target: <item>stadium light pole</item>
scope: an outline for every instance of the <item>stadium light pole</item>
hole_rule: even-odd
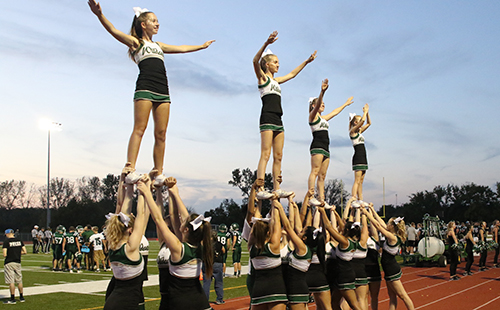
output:
[[[47,205],[47,223],[46,227],[50,226],[51,219],[50,206],[50,134],[52,130],[57,131],[61,131],[62,124],[45,119],[44,119],[40,121],[40,127],[48,132],[48,145],[47,150],[48,148],[47,159],[47,199],[46,197]]]

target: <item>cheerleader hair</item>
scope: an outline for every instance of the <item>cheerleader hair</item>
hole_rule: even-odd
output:
[[[353,239],[359,240],[361,235],[361,228],[359,224],[359,223],[352,225],[355,223],[352,221],[347,221],[345,224],[344,229],[342,234],[346,237],[351,238],[355,238]]]
[[[318,98],[311,98],[309,102],[309,112],[311,112],[314,108],[314,107],[318,100]]]
[[[270,231],[269,227],[269,223],[264,221],[257,221],[253,224],[252,229],[252,233],[251,231],[254,240],[254,244],[255,246],[259,251],[259,253],[264,249],[265,243]]]
[[[326,238],[324,233],[322,232],[317,233],[316,238],[314,235],[316,228],[312,226],[308,226],[304,228],[304,234],[302,238],[305,245],[311,249],[316,248],[316,254],[318,257],[321,266],[326,270],[325,259],[325,255],[326,253],[325,248]]]
[[[135,219],[134,215],[130,214],[126,214],[130,219],[127,226],[120,220],[120,216],[113,216],[108,219],[105,224],[105,231],[106,239],[109,244],[109,248],[113,249],[117,248],[120,242],[127,233],[127,230],[134,227]]]
[[[213,265],[212,237],[211,228],[211,224],[207,221],[203,221],[202,225],[198,229],[194,230],[190,222],[196,219],[200,215],[193,213],[187,219],[184,225],[188,230],[188,236],[186,241],[190,244],[194,246],[203,246],[202,260],[205,266],[206,273],[208,277],[212,277]]]
[[[395,221],[396,219],[397,218],[393,217],[389,219],[388,224],[391,223],[393,224],[394,228],[395,231],[393,233],[400,238],[403,243],[405,242],[407,237],[406,233],[406,229],[404,220],[402,218],[396,225]]]
[[[264,55],[260,60],[259,64],[264,73],[266,73],[268,69],[267,68],[266,64],[274,57],[278,57],[277,56],[271,53]],[[268,51],[270,51],[269,49]]]
[[[453,228],[453,224],[455,223],[454,221],[450,221],[447,225],[447,232],[450,232]]]
[[[139,40],[140,44],[144,43],[143,42],[142,35],[143,37],[143,31],[141,23],[147,21],[148,17],[148,15],[154,13],[146,9],[134,8],[134,10],[136,13],[134,16],[130,32],[129,34]],[[133,57],[134,52],[129,49],[128,53],[130,58],[135,62],[134,55]]]
[[[357,115],[353,116],[349,123],[349,128],[350,130],[353,126],[354,128],[355,123],[359,122],[360,121],[362,117],[360,115]]]

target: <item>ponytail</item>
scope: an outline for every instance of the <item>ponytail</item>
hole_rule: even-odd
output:
[[[207,276],[211,277],[213,269],[213,251],[212,246],[211,225],[209,222],[203,221],[202,225],[198,229],[194,230],[190,222],[197,218],[199,214],[191,214],[187,219],[184,225],[188,228],[189,232],[188,235],[187,242],[193,246],[202,247],[202,258]]]
[[[406,232],[405,220],[401,220],[396,224],[394,221],[395,218],[392,218],[388,221],[392,221],[395,228],[395,230],[394,234],[400,238],[402,243],[404,243],[405,242],[407,237]]]
[[[134,37],[139,40],[140,44],[143,44],[143,38],[142,40],[143,35],[143,31],[141,23],[147,21],[148,15],[148,14],[153,13],[148,11],[149,12],[144,12],[139,15],[139,17],[138,17],[134,15],[134,16],[130,32],[130,35]],[[135,61],[134,57],[135,51],[131,51],[129,48],[128,54],[131,59]]]
[[[132,214],[127,214],[130,218],[128,225],[128,227],[123,224],[120,220],[118,216],[113,216],[109,218],[106,222],[106,231],[105,229],[106,240],[108,241],[110,249],[116,249],[126,233],[127,229],[134,226],[135,218]]]

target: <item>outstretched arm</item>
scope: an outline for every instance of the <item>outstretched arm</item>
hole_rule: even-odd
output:
[[[313,109],[310,113],[309,116],[309,123],[313,123],[315,121],[316,117],[317,114],[322,104],[323,100],[324,93],[325,93],[329,86],[328,83],[328,79],[326,79],[322,81],[322,82],[320,94],[317,99]]]
[[[306,194],[303,201],[300,211],[300,219],[303,224],[306,218],[307,212],[309,208],[309,202],[310,198],[314,195],[314,189],[310,189]],[[307,226],[309,225],[304,225]]]
[[[284,83],[294,78],[304,69],[306,65],[312,62],[316,57],[316,55],[317,51],[314,51],[314,53],[310,55],[308,59],[302,63],[288,74],[284,76],[275,78],[275,79],[279,84]]]
[[[251,221],[253,216],[254,217],[261,217],[260,211],[255,205],[255,200],[256,192],[258,188],[264,185],[264,180],[262,179],[256,179],[254,183],[252,185],[250,193],[248,198],[248,202],[246,220],[249,224]]]
[[[374,203],[370,203],[369,206],[370,212],[372,216],[376,219],[376,221],[386,229],[387,229],[387,226],[385,222],[378,214],[374,209],[373,204]]]
[[[368,212],[365,208],[361,208],[362,213],[367,216],[367,217],[379,232],[383,234],[389,242],[389,244],[394,244],[397,242],[397,238],[392,232],[388,231],[385,227],[380,224],[380,222],[375,219],[370,212]]]
[[[271,250],[275,253],[279,252],[280,251],[281,237],[281,226],[280,215],[278,211],[272,207],[271,211],[270,232],[270,242],[269,240]],[[278,199],[273,199],[273,204]]]
[[[341,106],[335,109],[331,112],[328,114],[323,117],[328,121],[332,118],[339,114],[344,108],[352,104],[353,102],[353,97],[351,96],[352,97],[348,98],[346,102]]]
[[[94,0],[88,0],[88,4],[91,10],[98,18],[101,23],[108,32],[116,39],[120,42],[126,45],[129,49],[134,50],[139,46],[139,40],[131,35],[128,35],[119,30],[117,30],[111,22],[103,15],[102,10],[100,4]]]
[[[278,39],[277,35],[279,35],[277,31],[272,32],[266,41],[256,54],[253,59],[253,65],[256,75],[259,84],[263,84],[267,81],[267,77],[265,73],[260,66],[260,60],[267,46],[273,43]]]
[[[197,51],[208,48],[215,40],[210,40],[201,45],[171,45],[160,42],[157,42],[161,48],[164,53],[172,54],[177,53],[188,53]]]

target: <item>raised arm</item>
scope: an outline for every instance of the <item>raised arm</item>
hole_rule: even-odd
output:
[[[333,238],[338,241],[342,248],[347,248],[349,245],[349,240],[335,229],[333,228],[323,207],[319,207],[318,209],[321,215],[321,217],[322,221],[325,226],[325,227]]]
[[[335,109],[331,112],[330,113],[323,116],[327,121],[339,114],[344,108],[352,104],[353,102],[353,97],[351,97],[347,99],[347,100],[343,105]]]
[[[248,199],[248,204],[247,209],[246,220],[249,224],[250,223],[252,219],[252,217],[261,217],[261,215],[259,209],[255,206],[255,202],[256,192],[258,188],[264,185],[264,180],[262,179],[256,179],[252,185]],[[259,214],[256,213],[258,212]]]
[[[370,212],[371,214],[377,222],[381,225],[386,229],[387,229],[387,226],[385,222],[378,214],[374,209],[373,204],[374,203],[370,203],[369,206]]]
[[[279,84],[284,83],[294,78],[304,69],[306,65],[312,62],[316,57],[316,55],[317,51],[314,51],[314,53],[310,55],[308,59],[302,63],[288,74],[284,76],[280,77],[276,77],[275,79]]]
[[[182,244],[176,236],[171,232],[163,218],[163,216],[155,201],[149,188],[139,182],[138,185],[138,189],[141,193],[144,198],[149,209],[150,209],[151,215],[155,223],[160,230],[163,236],[165,243],[171,252],[172,258],[174,261],[178,261],[180,258],[182,250]]]
[[[267,77],[265,73],[260,66],[260,60],[267,46],[275,42],[278,38],[278,31],[273,31],[275,32],[271,33],[266,41],[256,54],[253,59],[253,65],[256,76],[259,84],[263,84],[267,81]]]
[[[276,253],[280,251],[281,231],[281,222],[279,212],[273,208],[271,210],[270,235],[270,242],[269,240],[271,250],[275,253]],[[273,199],[273,204],[276,199]]]
[[[366,106],[366,124],[361,127],[360,132],[362,133],[367,129],[368,129],[369,126],[370,128],[371,122],[371,121],[368,110],[368,104],[364,105]]]
[[[397,237],[391,232],[386,229],[386,227],[382,226],[379,221],[378,221],[373,217],[371,213],[366,210],[365,208],[361,208],[362,213],[366,215],[367,217],[379,232],[383,234],[389,242],[389,244],[395,244],[397,241]]]
[[[360,129],[363,125],[365,121],[367,116],[368,110],[367,108],[368,104],[365,104],[364,108],[363,106],[363,114],[361,120],[354,126],[350,129],[350,136],[355,136],[356,134]]]
[[[361,214],[361,227],[360,244],[364,246],[366,246],[366,243],[369,237],[369,232],[367,222],[367,218],[365,214]],[[358,208],[357,213],[361,212],[360,211]]]
[[[171,45],[160,42],[157,42],[161,48],[164,53],[172,54],[179,53],[188,53],[197,51],[205,49],[209,47],[216,40],[210,40],[208,41],[207,41],[201,45]]]
[[[307,212],[309,208],[309,202],[310,198],[314,195],[314,189],[310,189],[306,194],[303,201],[300,211],[300,217],[301,223],[305,223],[304,222],[306,218]],[[309,225],[304,225],[307,226]]]
[[[295,232],[291,224],[286,216],[286,215],[282,206],[278,200],[273,200],[273,203],[274,211],[279,213],[280,219],[288,235],[288,237],[294,245],[298,255],[305,255],[307,252],[307,247],[302,240]]]
[[[145,223],[145,215],[144,217],[145,209],[145,203],[144,190],[146,187],[150,194],[150,192],[148,183],[145,179],[141,179],[137,184],[137,188],[141,194],[138,196],[137,205],[137,212],[136,217],[134,222],[134,226],[127,243],[128,247],[126,249],[127,253],[132,253],[138,251],[143,234],[143,230]],[[146,179],[149,180],[149,178]]]
[[[174,200],[174,204],[177,208],[178,216],[180,219],[181,223],[185,222],[189,216],[189,213],[182,200],[180,196],[178,187],[175,182],[174,185],[170,187],[169,185],[169,195],[171,195],[173,200]],[[172,179],[176,182],[174,177],[170,179]]]
[[[319,95],[317,99],[316,98],[316,103],[312,111],[310,111],[309,116],[309,123],[313,123],[316,119],[316,117],[321,106],[323,102],[323,98],[324,94],[328,88],[328,79],[326,79],[322,81],[321,90]]]
[[[126,34],[121,31],[116,29],[112,23],[103,15],[102,10],[100,4],[94,0],[88,0],[88,4],[91,10],[97,17],[105,29],[116,39],[120,42],[130,48],[128,49],[135,50],[139,45],[139,40],[131,35]]]

